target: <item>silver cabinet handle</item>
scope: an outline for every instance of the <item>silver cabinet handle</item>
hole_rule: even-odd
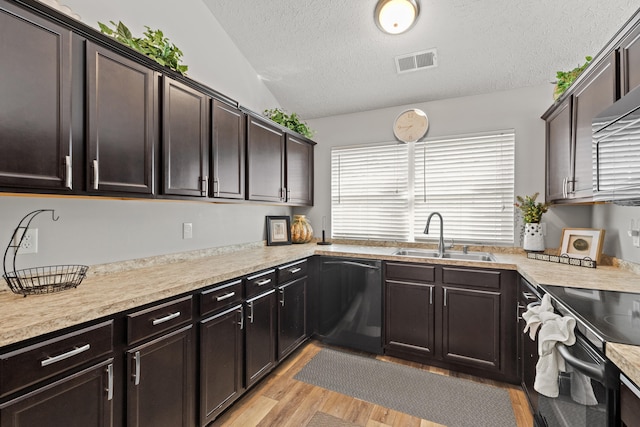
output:
[[[269,278],[270,279],[263,279],[256,282],[257,287],[258,286],[262,286],[267,284],[271,282],[273,280]]]
[[[282,307],[285,307],[285,288],[281,288],[279,291],[281,296],[280,303]]]
[[[253,312],[254,306],[253,301],[249,303],[249,306],[250,312],[248,316],[248,319],[250,323],[253,323],[254,319],[254,310]]]
[[[244,307],[242,306],[239,307],[240,318],[239,327],[240,325],[240,330],[243,330],[244,328]]]
[[[431,285],[429,288],[429,304],[432,305],[433,305],[433,288]]]
[[[230,293],[216,297],[216,301],[219,302],[230,298],[234,296],[235,296],[235,292],[228,292]]]
[[[214,197],[218,197],[219,196],[220,186],[220,181],[218,177],[216,177],[213,179],[214,193]]]
[[[528,292],[523,292],[522,294],[526,300],[536,300],[538,299],[537,296],[532,293]]]
[[[208,176],[204,176],[201,181],[202,184],[201,193],[204,197],[207,197],[208,195],[208,184],[209,180]]]
[[[134,373],[134,385],[138,386],[140,382],[141,364],[141,358],[140,351],[136,351],[134,355],[135,368]]]
[[[94,190],[98,190],[99,184],[99,164],[97,159],[94,159],[92,163],[93,165],[93,188]]]
[[[445,308],[447,305],[447,290],[448,289],[444,288],[444,293],[443,304]]]
[[[172,313],[166,316],[161,318],[155,319],[152,322],[153,326],[167,322],[180,316],[181,312],[179,310],[178,312]]]
[[[72,189],[72,169],[71,156],[67,155],[66,157],[65,155],[65,184],[66,188],[71,189]]]
[[[285,201],[290,201],[291,199],[291,190],[286,190],[286,197]]]
[[[563,185],[562,183],[563,189],[562,187],[563,198],[567,198],[568,196],[568,192],[567,187],[569,178],[567,177],[566,176],[563,180]]]
[[[289,270],[290,275],[291,274],[294,274],[302,270],[301,268],[297,267],[298,268],[293,268]]]
[[[49,357],[41,361],[41,367],[45,367],[52,364],[56,363],[74,356],[89,350],[90,348],[90,344],[86,344],[80,347],[76,347],[72,350],[54,357]]]
[[[107,400],[111,401],[113,398],[113,385],[114,387],[113,378],[113,364],[109,364],[107,367],[107,377],[108,375],[107,384]]]

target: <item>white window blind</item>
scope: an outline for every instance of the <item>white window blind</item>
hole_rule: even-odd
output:
[[[413,144],[386,143],[367,146],[335,147],[332,151],[332,238],[409,241],[438,238],[439,224],[434,223],[429,237],[423,234],[427,217],[432,212],[440,212],[444,218],[444,234],[446,239],[475,243],[514,244],[514,163],[515,135],[513,131],[501,131],[489,134],[433,139]]]
[[[348,239],[407,240],[410,232],[408,201],[408,146],[395,143],[372,146],[344,147],[332,149],[332,237]]]
[[[515,135],[513,131],[504,131],[496,134],[479,135],[426,140],[415,145],[414,220],[414,233],[417,240],[428,237],[423,233],[428,215],[432,212],[440,212],[444,218],[445,237],[468,242],[507,244],[512,244],[514,240],[514,161]],[[439,228],[430,228],[429,238],[436,237]]]

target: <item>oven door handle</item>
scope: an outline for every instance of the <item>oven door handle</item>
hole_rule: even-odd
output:
[[[557,343],[556,348],[565,361],[574,368],[584,374],[604,384],[606,379],[605,370],[605,365],[600,365],[586,362],[574,356],[565,345],[561,343]]]

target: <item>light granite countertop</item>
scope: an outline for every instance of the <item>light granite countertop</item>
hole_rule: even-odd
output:
[[[523,277],[535,285],[542,284],[640,293],[640,275],[628,269],[609,266],[599,266],[595,269],[564,265],[529,259],[511,248],[491,250],[496,258],[496,262],[446,260],[392,255],[400,244],[381,246],[336,244],[329,246],[311,244],[278,246],[249,245],[244,247],[206,251],[190,256],[179,254],[143,260],[134,260],[111,265],[91,267],[89,273],[78,288],[57,293],[24,297],[6,291],[0,293],[0,323],[0,347],[131,309],[170,297],[190,292],[244,275],[291,262],[313,255],[325,255],[411,262],[445,264],[517,270]],[[640,347],[612,343],[607,345],[607,354],[633,382],[640,385]]]

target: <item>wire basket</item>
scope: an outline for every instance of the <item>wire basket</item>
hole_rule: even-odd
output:
[[[16,257],[32,220],[42,212],[51,212],[53,222],[58,220],[53,209],[42,209],[31,212],[23,217],[14,231],[4,254],[3,260],[4,278],[12,292],[25,296],[35,294],[43,294],[56,292],[77,287],[85,277],[89,266],[83,265],[59,265],[16,270]]]
[[[11,290],[15,293],[24,295],[39,294],[43,294],[50,293],[77,287],[85,277],[89,266],[82,265],[58,265],[56,266],[51,266],[31,268],[19,270],[12,272],[7,272],[3,276]]]

